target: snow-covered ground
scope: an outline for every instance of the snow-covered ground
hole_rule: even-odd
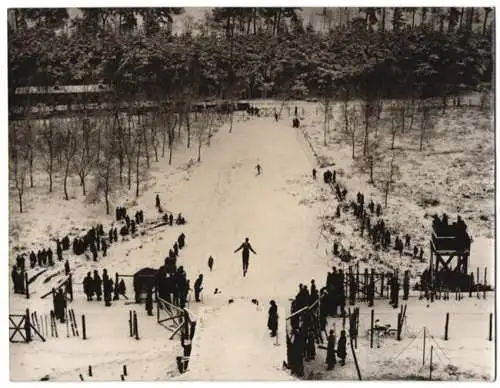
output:
[[[189,308],[198,319],[191,361],[187,373],[179,378],[192,380],[286,380],[292,377],[280,367],[285,358],[284,319],[288,311],[289,299],[296,294],[298,283],[309,283],[312,278],[321,286],[331,265],[340,265],[330,254],[331,242],[319,235],[325,215],[332,215],[337,202],[321,181],[313,182],[310,171],[317,165],[306,138],[316,147],[321,143],[321,125],[314,123],[315,105],[304,103],[307,137],[299,130],[292,129],[288,117],[276,124],[270,116],[236,122],[231,134],[227,124],[213,137],[211,147],[202,149],[202,163],[189,163],[197,157],[197,147],[185,150],[183,144],[178,144],[171,167],[166,158],[154,163],[139,198],[135,199],[134,191],[116,193],[111,206],[127,205],[130,213],[138,209],[144,209],[146,222],[158,218],[153,200],[159,192],[163,208],[174,213],[182,212],[188,221],[186,225],[147,230],[144,235],[112,245],[107,256],[94,263],[82,257],[70,257],[75,282],[80,282],[89,270],[107,268],[110,273],[131,274],[142,267],[158,267],[180,232],[186,233],[186,247],[181,251],[180,260],[193,284],[199,273],[204,273],[203,303],[190,303]],[[130,380],[162,380],[178,375],[174,358],[182,352],[178,339],[168,340],[170,333],[156,322],[156,317],[147,317],[143,307],[125,304],[122,300],[105,309],[102,303],[86,302],[80,286],[72,306],[77,314],[87,314],[89,339],[66,338],[63,325],[59,329],[60,338],[49,338],[46,343],[10,344],[10,371],[12,380],[36,380],[48,374],[51,380],[78,380],[91,364],[95,370],[93,380],[118,380],[123,364],[127,364]],[[493,309],[493,295],[484,300],[439,301],[427,308],[424,301],[409,301],[407,327],[418,333],[425,325],[458,370],[461,379],[493,378],[493,342],[487,341],[487,316]],[[104,224],[105,231],[114,219],[104,215],[104,203],[90,204],[83,201],[76,180],[72,187],[74,199],[64,202],[60,183],[55,185],[55,192],[50,195],[39,179],[36,188],[27,190],[27,212],[19,215],[15,199],[10,199],[10,263],[14,261],[17,246],[24,250],[46,247],[50,238],[59,237],[78,228],[85,229],[97,222]],[[365,379],[393,378],[419,374],[407,367],[414,361],[406,354],[390,362],[380,355],[381,349],[367,349],[361,338],[358,342],[358,355]],[[49,312],[49,302],[38,297],[63,277],[57,276],[47,284],[42,283],[45,275],[31,285],[32,297],[28,300],[18,295],[10,294],[10,312],[18,313],[29,307],[43,315]],[[340,141],[331,143],[328,149],[344,171],[340,178],[348,186],[351,195],[359,190],[371,195],[365,182],[362,190],[357,184],[367,179],[349,172],[348,147]],[[318,360],[305,367],[314,378],[356,378],[351,356],[346,367],[325,374],[318,371],[324,370],[322,350],[318,350]],[[266,325],[268,302],[276,299],[280,316],[280,334],[278,347],[268,333]],[[400,206],[401,212],[384,215],[394,227],[411,224],[409,215],[422,216],[424,212],[409,200],[408,206]],[[369,249],[346,217],[336,227],[343,233],[345,241],[361,251]],[[258,255],[251,255],[248,276],[242,277],[240,253],[232,253],[247,236]],[[128,312],[132,307],[138,311],[141,336],[139,341],[128,337]],[[445,310],[458,317],[450,323],[450,341],[439,341]],[[387,356],[395,354],[412,340],[408,334],[401,342],[383,346]],[[376,303],[376,314],[386,314],[394,325],[397,312],[384,307],[386,300]],[[478,337],[458,338],[461,323]],[[445,376],[445,361],[438,361],[436,376]],[[419,218],[420,238],[427,238],[427,228]],[[209,254],[215,258],[214,271],[209,273],[207,262]],[[263,174],[257,177],[255,166],[258,162],[263,168]],[[442,201],[448,201],[445,191],[436,196]],[[422,265],[410,263],[416,275]],[[471,352],[477,352],[473,364],[469,359]],[[471,322],[479,325],[477,331],[472,330]],[[251,299],[259,300],[259,307],[251,303]],[[482,242],[489,250],[491,240]],[[396,259],[391,259],[392,265],[400,265]],[[485,252],[483,257],[491,257],[491,252]]]

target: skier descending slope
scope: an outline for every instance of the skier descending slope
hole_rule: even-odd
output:
[[[249,252],[251,251],[255,254],[256,254],[249,242],[249,238],[245,238],[245,240],[240,246],[240,247],[235,250],[234,253],[239,252],[237,251],[242,250],[243,273],[243,276],[246,276],[247,270],[248,272],[249,256]]]

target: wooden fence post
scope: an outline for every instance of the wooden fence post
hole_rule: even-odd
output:
[[[401,326],[402,314],[400,313],[398,313],[397,320],[397,340],[400,341],[401,341]]]
[[[86,334],[86,321],[85,316],[83,313],[81,317],[82,321],[82,336],[83,340],[85,340],[87,339]]]
[[[491,341],[492,341],[493,327],[493,313],[490,313],[489,316],[489,335],[488,340]]]
[[[477,272],[476,270],[477,275],[476,284],[476,288],[477,298],[479,298],[479,284],[480,280],[479,273],[479,267],[477,267]]]
[[[472,297],[473,285],[473,281],[474,277],[473,276],[473,272],[471,272],[469,278],[469,297]]]
[[[73,294],[72,279],[72,275],[71,272],[68,276],[68,284],[67,288],[69,293],[71,303],[72,301],[73,303]]]
[[[371,321],[370,338],[370,348],[373,348],[373,340],[374,332],[373,334],[374,326],[374,309],[371,309]]]
[[[485,267],[484,272],[484,277],[483,294],[483,298],[486,299],[486,294],[487,278],[487,267]]]
[[[135,310],[133,313],[133,320],[135,335],[136,340],[139,340],[138,324],[137,314]]]
[[[423,340],[423,350],[422,367],[425,363],[425,356],[426,340],[426,328],[424,325]]]
[[[123,376],[127,376],[127,366],[125,365],[123,365]]]
[[[88,367],[88,374],[91,378],[93,376],[92,371],[92,367],[90,364]]]
[[[448,340],[448,334],[449,318],[449,312],[446,313],[445,325],[445,329],[444,340]]]
[[[117,271],[115,274],[114,292],[113,300],[119,300],[118,288],[118,284],[119,278]]]
[[[30,343],[32,339],[31,334],[31,325],[29,309],[27,307],[26,311],[25,324],[26,342]]]
[[[133,337],[134,333],[133,328],[133,315],[132,310],[129,310],[129,321],[128,319],[129,325],[129,336],[132,337]]]
[[[30,299],[29,284],[28,280],[28,276],[27,272],[24,272],[25,291],[26,298],[29,299]]]
[[[431,346],[430,353],[430,359],[429,376],[429,380],[432,380],[432,369],[433,353],[433,346]]]

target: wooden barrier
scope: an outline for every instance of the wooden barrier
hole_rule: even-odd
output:
[[[445,327],[444,340],[448,340],[448,335],[449,319],[449,312],[446,313],[445,323]]]
[[[85,340],[87,339],[86,328],[86,321],[85,316],[83,313],[81,317],[82,323],[82,339]]]
[[[488,340],[491,341],[492,341],[493,335],[493,313],[490,313],[489,316],[489,331]]]
[[[32,341],[32,331],[45,343],[45,338],[40,333],[34,325],[30,315],[29,309],[26,309],[25,314],[9,314],[9,320],[12,325],[13,326],[9,326],[9,330],[13,330],[12,334],[9,337],[9,342],[24,342],[28,343]],[[15,340],[15,334],[19,334],[24,341]],[[14,322],[17,317],[19,320],[18,322]]]
[[[182,327],[185,321],[185,310],[157,296],[157,322],[164,327],[172,332],[171,339],[177,334]],[[162,318],[161,315],[162,311],[167,313],[167,317]],[[173,324],[164,324],[170,320]]]

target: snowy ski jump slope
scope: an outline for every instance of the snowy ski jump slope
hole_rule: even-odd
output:
[[[156,317],[147,317],[143,306],[128,306],[121,301],[106,309],[102,303],[86,302],[79,283],[71,306],[76,313],[88,315],[89,341],[66,337],[66,328],[60,325],[60,339],[49,338],[46,343],[10,344],[10,373],[13,380],[37,380],[48,373],[51,380],[75,380],[92,364],[96,372],[93,381],[118,380],[121,366],[126,363],[129,368],[129,380],[165,380],[176,376],[182,380],[289,380],[294,378],[280,367],[286,356],[284,320],[292,298],[297,292],[299,282],[309,285],[312,278],[321,288],[332,265],[342,265],[325,250],[330,249],[333,238],[319,240],[323,216],[333,214],[336,203],[323,183],[320,170],[317,183],[312,180],[311,169],[317,164],[301,132],[291,128],[291,117],[285,116],[278,124],[270,116],[235,122],[231,134],[226,123],[212,139],[210,147],[203,146],[201,164],[186,163],[197,158],[197,145],[175,152],[172,167],[165,158],[152,165],[151,176],[137,201],[127,200],[131,193],[115,200],[112,206],[125,205],[133,212],[143,208],[146,221],[159,217],[154,205],[157,192],[165,211],[182,212],[188,221],[187,225],[155,229],[151,233],[111,246],[107,256],[95,263],[82,257],[70,257],[74,282],[81,282],[88,270],[107,268],[109,273],[130,274],[143,267],[159,267],[180,232],[186,233],[186,246],[180,253],[179,264],[184,266],[192,287],[199,273],[204,274],[202,303],[190,302],[189,309],[198,320],[188,372],[178,377],[174,358],[182,353],[178,339],[170,341],[168,331],[156,323]],[[100,222],[108,228],[114,219],[103,214],[103,204],[81,205],[82,200],[61,201],[61,191],[48,196],[40,182],[42,195],[28,197],[28,213],[15,214],[15,203],[11,209],[15,245],[36,249],[48,246],[48,237]],[[453,325],[452,340],[440,343],[458,369],[469,369],[469,351],[475,351],[471,376],[492,376],[491,359],[480,359],[479,352],[490,356],[495,343],[486,340],[487,320],[494,298],[489,296],[487,300],[467,300],[453,306],[461,316],[453,317],[453,322],[475,330],[468,338],[459,338],[457,327]],[[420,354],[416,349],[405,365],[384,358],[367,348],[365,340],[360,340],[360,360],[365,378],[388,378],[391,373],[406,376]],[[408,323],[417,334],[425,324],[438,338],[445,312],[455,312],[443,302],[426,307],[423,301],[413,300],[408,303]],[[27,307],[45,314],[50,310],[50,301],[39,299],[54,283],[44,284],[42,278],[31,286],[32,297],[28,300],[21,296],[10,294],[10,313],[23,312]],[[277,302],[279,310],[279,346],[269,335],[267,328],[267,311],[271,298]],[[247,236],[258,255],[251,254],[247,277],[242,276],[241,252],[233,253]],[[330,379],[357,378],[350,355],[346,367],[314,377]],[[128,313],[129,309],[137,309],[141,336],[140,342],[128,337]],[[481,257],[478,261],[473,256],[472,269],[491,260],[490,239],[473,246]],[[363,248],[363,241],[346,224],[336,223],[337,230],[344,231],[350,244]],[[387,314],[387,321],[394,323],[396,311],[388,308],[385,300],[376,303],[377,314]],[[324,350],[318,350],[317,361],[311,364],[312,371],[324,370]],[[387,341],[383,348],[386,353],[398,353],[404,344]],[[340,144],[322,150],[332,152],[339,163],[344,156]],[[210,272],[206,263],[210,254],[215,258],[214,270]],[[351,191],[357,188],[356,176],[348,178]],[[262,165],[263,175],[256,176],[256,164]],[[368,309],[362,304],[362,317],[369,317]],[[76,180],[72,190],[76,196],[80,189]],[[128,297],[132,295],[132,285],[127,283]],[[259,300],[259,307],[251,303],[252,298]],[[370,321],[362,320],[363,331]],[[488,269],[492,284],[494,271]],[[395,266],[404,264],[393,258]],[[55,271],[63,267],[57,262]],[[10,263],[16,259],[11,253]]]

